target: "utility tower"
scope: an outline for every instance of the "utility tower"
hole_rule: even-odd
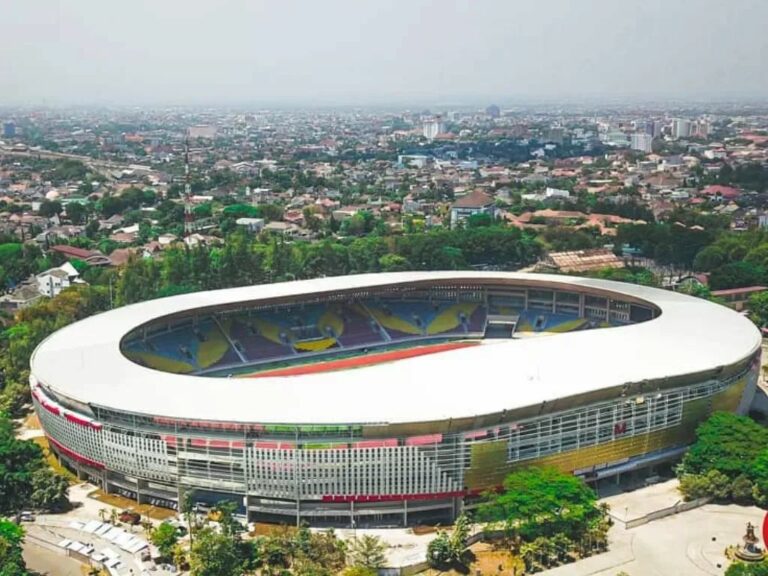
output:
[[[192,198],[190,177],[189,154],[189,138],[188,133],[185,136],[185,174],[184,197],[184,236],[186,237],[194,232],[194,221],[192,203]]]

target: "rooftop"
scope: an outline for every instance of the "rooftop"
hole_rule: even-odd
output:
[[[749,320],[719,304],[677,293],[630,284],[556,275],[464,271],[456,272],[412,272],[333,277],[187,294],[123,307],[75,323],[46,338],[31,358],[32,377],[60,395],[79,401],[126,411],[175,418],[244,422],[315,424],[385,423],[446,420],[520,408],[630,382],[659,379],[720,368],[743,360],[760,348],[761,335]],[[162,316],[205,308],[351,290],[385,288],[394,285],[426,285],[443,281],[582,290],[643,301],[658,307],[662,314],[653,320],[626,326],[553,335],[549,337],[486,341],[481,345],[349,370],[286,377],[226,378],[171,374],[148,369],[130,361],[120,350],[121,338],[135,328]]]

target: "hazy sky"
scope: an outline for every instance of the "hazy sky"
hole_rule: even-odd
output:
[[[100,0],[0,0],[0,105],[79,104],[336,104],[507,102],[544,99],[768,98],[768,0]]]

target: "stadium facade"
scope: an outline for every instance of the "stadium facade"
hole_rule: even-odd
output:
[[[484,491],[498,487],[509,470],[530,465],[549,465],[595,480],[678,458],[693,439],[696,426],[715,410],[746,412],[754,393],[760,362],[760,334],[748,320],[721,305],[671,292],[620,283],[562,276],[482,272],[437,272],[348,276],[189,294],[127,306],[80,321],[53,334],[33,354],[30,376],[34,405],[52,449],[68,467],[106,489],[145,502],[176,508],[181,494],[191,492],[194,502],[235,501],[252,520],[347,525],[396,525],[449,519]]]

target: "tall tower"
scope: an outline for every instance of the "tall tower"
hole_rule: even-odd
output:
[[[185,175],[184,198],[184,236],[186,237],[194,232],[194,220],[192,208],[192,200],[190,176],[189,155],[189,137],[187,133],[185,137]]]

